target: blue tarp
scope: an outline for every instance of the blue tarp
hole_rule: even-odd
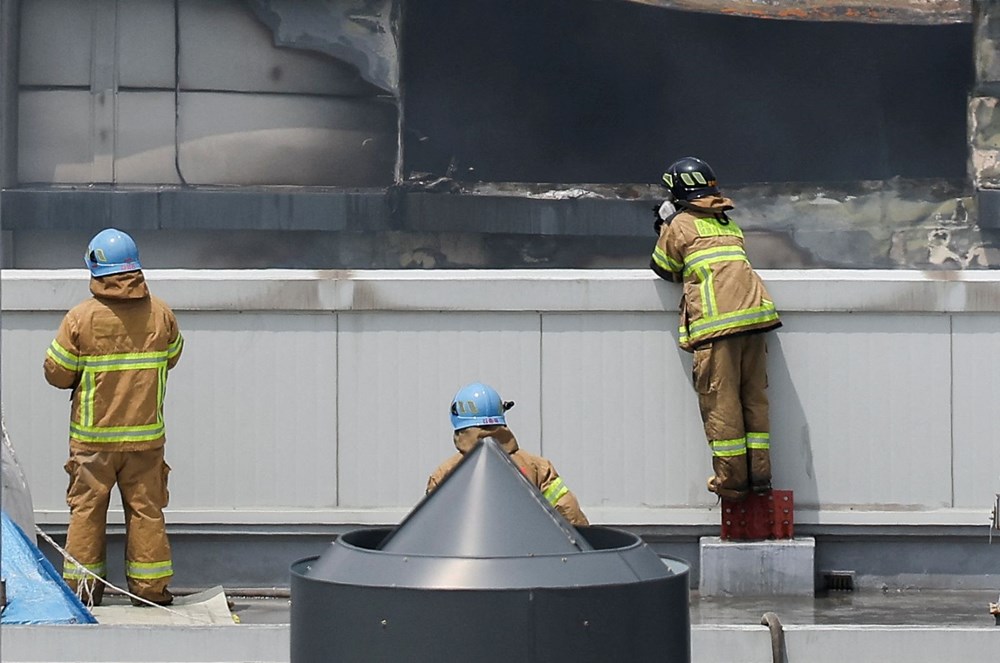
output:
[[[0,573],[6,584],[6,594],[7,604],[0,616],[0,624],[95,624],[96,620],[65,583],[52,565],[34,543],[30,541],[17,524],[3,510],[0,543],[2,550],[2,562],[0,566]]]

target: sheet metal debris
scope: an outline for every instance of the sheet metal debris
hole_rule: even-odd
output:
[[[765,19],[904,24],[947,24],[972,22],[972,0],[887,0],[873,1],[851,0],[627,0],[632,2],[672,9],[732,15]]]

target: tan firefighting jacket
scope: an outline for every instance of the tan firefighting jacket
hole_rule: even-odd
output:
[[[741,333],[769,331],[781,326],[778,313],[762,281],[750,264],[746,255],[742,230],[725,213],[733,208],[732,200],[716,195],[698,199],[687,204],[667,222],[662,224],[650,264],[651,269],[663,279],[683,283],[683,294],[680,305],[679,346],[688,351],[714,339]]]
[[[91,278],[90,289],[94,297],[77,305],[66,314],[44,360],[45,379],[55,387],[73,390],[70,423],[70,447],[86,451],[134,451],[161,447],[165,441],[163,406],[168,370],[177,363],[184,345],[173,311],[161,300],[150,294],[141,271]]]
[[[550,461],[520,449],[512,432],[505,426],[491,426],[486,428],[472,427],[454,432],[454,443],[459,452],[446,460],[433,472],[428,481],[426,492],[431,493],[453,471],[467,452],[474,448],[477,441],[487,437],[493,437],[517,465],[528,480],[538,487],[550,504],[574,526],[586,526],[590,524],[581,509],[577,499],[565,484]]]

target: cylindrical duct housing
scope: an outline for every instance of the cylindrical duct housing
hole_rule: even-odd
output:
[[[296,663],[367,660],[431,661],[470,660],[486,663],[573,661],[690,662],[689,566],[678,560],[658,557],[638,536],[608,527],[578,528],[593,550],[526,557],[467,558],[398,554],[377,549],[391,529],[354,530],[340,537],[323,555],[300,560],[291,567],[291,662]]]

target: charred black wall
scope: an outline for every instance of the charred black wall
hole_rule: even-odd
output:
[[[762,20],[674,11],[625,2],[576,0],[409,0],[404,7],[402,62],[406,124],[405,159],[407,170],[444,173],[453,159],[457,180],[561,182],[648,182],[657,177],[669,160],[692,153],[709,160],[726,183],[854,181],[895,177],[966,178],[968,153],[966,133],[967,97],[974,81],[972,25],[909,26]]]

